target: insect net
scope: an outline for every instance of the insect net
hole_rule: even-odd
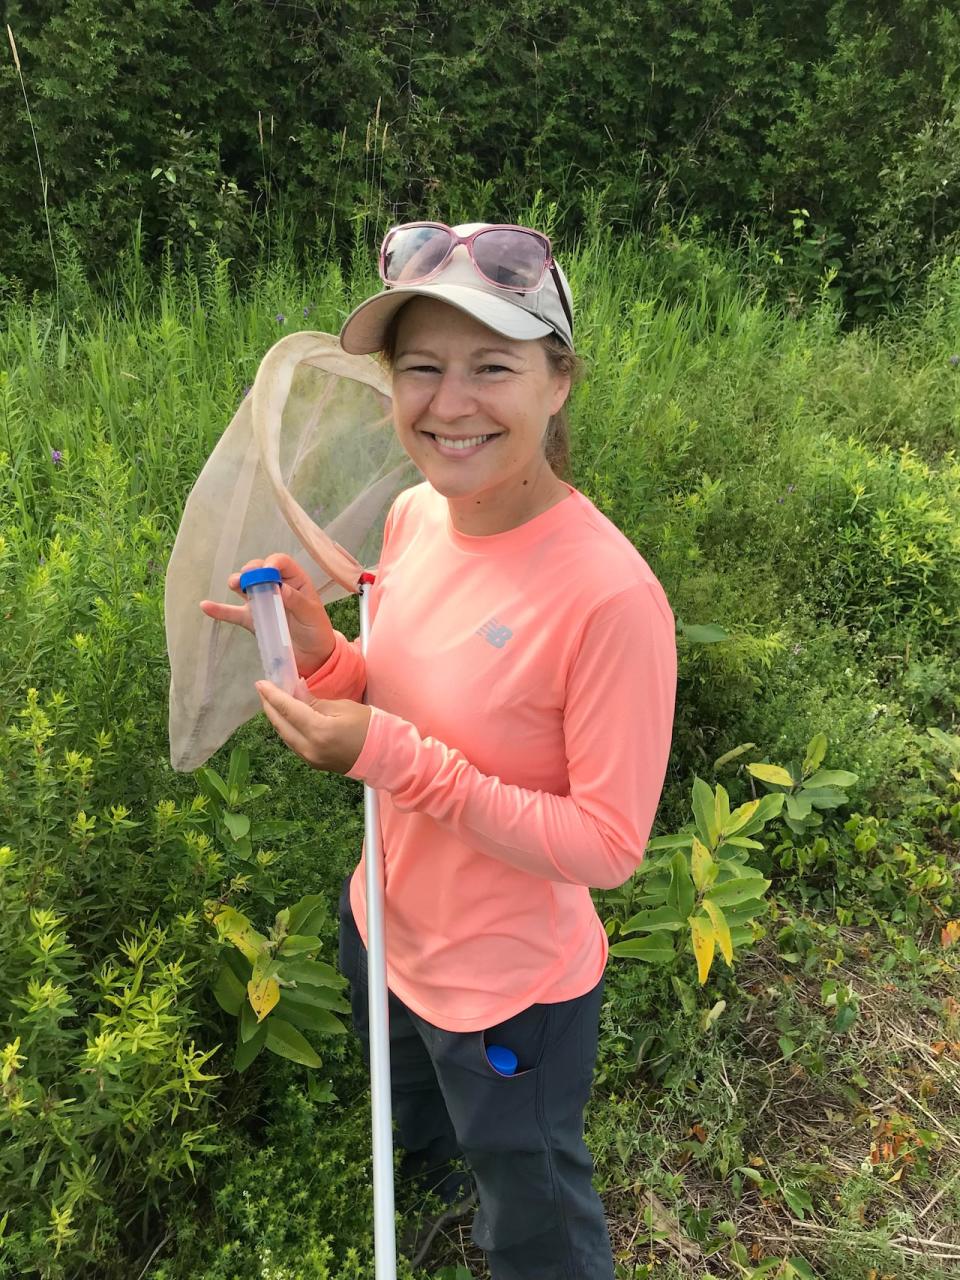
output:
[[[255,636],[240,626],[211,619],[198,606],[202,599],[234,604],[239,602],[226,580],[249,560],[284,552],[298,560],[326,605],[357,591],[361,572],[377,566],[385,517],[398,492],[422,478],[398,442],[392,427],[388,375],[372,357],[345,354],[335,336],[303,331],[281,339],[263,356],[253,385],[206,462],[186,501],[165,577],[165,628],[170,669],[169,732],[171,767],[190,772],[205,762],[237,728],[263,709],[253,682],[263,675]]]

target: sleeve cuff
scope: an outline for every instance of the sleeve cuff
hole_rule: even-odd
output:
[[[367,734],[361,751],[355,763],[344,776],[374,785],[377,774],[382,772],[380,763],[388,721],[390,714],[372,705]]]

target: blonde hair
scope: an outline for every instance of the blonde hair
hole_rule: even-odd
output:
[[[544,454],[547,462],[556,476],[569,484],[573,484],[570,471],[570,441],[568,407],[570,397],[549,420],[544,439]],[[553,372],[569,376],[571,380],[571,388],[582,378],[585,368],[584,361],[556,333],[552,332],[540,340]],[[385,332],[383,346],[378,354],[389,369],[393,369],[400,316],[406,304],[392,315]]]

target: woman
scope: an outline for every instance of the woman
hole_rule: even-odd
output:
[[[395,430],[425,480],[397,497],[388,515],[376,583],[371,595],[368,653],[335,632],[306,575],[290,557],[277,554],[262,562],[280,568],[298,666],[316,700],[308,706],[259,681],[265,713],[286,742],[311,765],[366,782],[380,792],[394,1113],[408,1168],[439,1169],[462,1153],[480,1200],[472,1231],[496,1280],[613,1280],[611,1245],[583,1136],[583,1114],[592,1083],[608,941],[588,891],[623,884],[642,860],[662,788],[671,741],[676,679],[675,623],[661,585],[637,550],[562,474],[566,451],[564,410],[574,370],[572,298],[546,238],[529,228],[420,224],[394,228],[380,253],[384,290],[355,309],[342,327],[341,344],[351,353],[381,352],[391,368]],[[362,858],[341,896],[340,964],[350,980],[355,1028],[366,1039],[364,866]],[[489,1046],[505,1046],[518,1058],[514,1075],[500,1074],[487,1056]],[[248,608],[205,603],[209,615],[250,626]]]

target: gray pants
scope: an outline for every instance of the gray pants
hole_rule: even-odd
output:
[[[458,1033],[437,1028],[408,1009],[391,991],[389,997],[392,1103],[399,1145],[420,1158],[425,1169],[462,1155],[477,1182],[479,1203],[472,1229],[472,1241],[484,1250],[493,1280],[614,1280],[614,1265],[602,1204],[592,1185],[592,1158],[583,1140],[583,1114],[592,1086],[603,978],[595,988],[582,997],[555,1004],[537,1004],[485,1031]],[[340,969],[350,983],[353,1022],[368,1063],[367,956],[348,902],[349,877],[340,896]],[[485,1044],[505,1045],[518,1055],[518,1074],[501,1077],[486,1060]]]

